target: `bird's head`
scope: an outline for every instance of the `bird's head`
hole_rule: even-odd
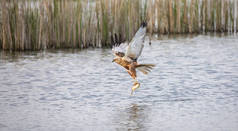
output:
[[[120,57],[116,57],[111,61],[114,62],[118,63],[120,61]]]

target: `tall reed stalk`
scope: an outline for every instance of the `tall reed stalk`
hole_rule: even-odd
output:
[[[148,32],[150,35],[154,33],[162,34],[173,33],[190,33],[213,32],[237,32],[238,28],[238,8],[237,10],[238,0],[145,0],[63,0],[0,0],[0,49],[11,50],[38,50],[50,48],[76,48],[99,47],[111,47],[113,44],[131,40],[134,34],[139,27],[141,22],[145,20],[148,22]]]

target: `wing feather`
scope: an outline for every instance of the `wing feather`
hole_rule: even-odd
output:
[[[137,31],[135,35],[129,44],[129,45],[126,51],[125,55],[131,58],[136,59],[141,55],[142,50],[144,46],[144,40],[146,33],[146,26],[142,27],[144,26],[141,26],[138,31]]]
[[[114,55],[117,56],[121,57],[125,56],[125,52],[126,52],[128,46],[128,42],[124,42],[126,43],[121,43],[114,46],[113,46],[112,50]]]

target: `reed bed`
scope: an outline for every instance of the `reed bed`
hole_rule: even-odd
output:
[[[0,5],[0,49],[9,50],[38,50],[50,48],[76,48],[99,47],[111,47],[113,44],[125,41],[131,40],[131,39],[143,20],[148,22],[148,31],[149,35],[156,34],[187,33],[218,32],[237,32],[238,28],[238,0],[33,0],[1,0]]]

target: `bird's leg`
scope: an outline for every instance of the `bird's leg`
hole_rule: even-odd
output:
[[[128,72],[131,76],[133,79],[137,81],[136,78],[136,68],[135,67],[136,63],[133,62],[133,63],[129,65],[129,69]]]
[[[133,95],[133,93],[136,89],[140,87],[140,84],[136,78],[136,72],[135,65],[138,63],[134,62],[131,64],[130,64],[128,72],[134,80],[134,83],[132,87],[131,95]]]
[[[127,70],[128,74],[132,77],[135,82],[137,82],[136,76],[135,73],[133,74],[134,73],[129,70]]]

